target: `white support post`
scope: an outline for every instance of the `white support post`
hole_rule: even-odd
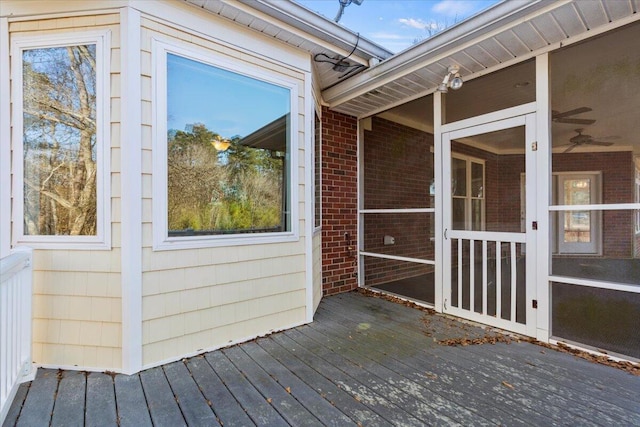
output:
[[[435,264],[434,305],[435,310],[438,312],[443,312],[443,288],[444,284],[443,247],[444,232],[443,225],[443,174],[442,127],[444,100],[441,92],[434,92],[434,115],[433,119],[434,127],[434,174],[436,194],[435,195]]]
[[[304,124],[304,153],[305,181],[304,185],[305,191],[304,203],[305,209],[305,225],[304,229],[305,249],[305,261],[306,321],[313,322],[314,306],[314,276],[313,267],[314,263],[313,240],[315,223],[314,210],[314,166],[313,162],[314,140],[314,106],[312,89],[312,76],[310,72],[305,73],[304,93],[305,107],[304,111],[305,117]]]
[[[7,257],[10,253],[11,243],[11,130],[10,65],[9,27],[7,18],[0,18],[0,93],[3,93],[0,97],[0,259]]]
[[[545,53],[536,57],[536,124],[537,156],[536,169],[537,177],[536,211],[537,229],[536,233],[537,249],[537,269],[536,292],[537,305],[536,338],[541,341],[548,342],[550,335],[550,307],[551,303],[549,275],[551,258],[550,237],[550,220],[549,209],[551,190],[551,116],[549,66],[549,54]]]
[[[141,102],[141,13],[130,7],[125,7],[120,11],[121,25],[121,101],[122,109],[120,142],[121,162],[121,270],[122,297],[122,371],[127,374],[132,374],[141,370],[142,366],[142,174],[142,160],[141,141],[142,135]]]

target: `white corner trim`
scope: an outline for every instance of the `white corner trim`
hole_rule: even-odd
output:
[[[11,244],[16,245],[23,244],[32,248],[82,250],[111,250],[111,196],[110,185],[111,179],[110,111],[111,87],[110,83],[111,31],[107,30],[93,31],[68,32],[57,34],[50,34],[45,37],[38,33],[20,34],[13,36],[10,51],[15,65],[11,71],[12,85],[11,89],[13,105],[11,121],[15,131],[11,137],[13,173],[12,194],[14,198],[12,214],[13,225]],[[97,123],[96,136],[98,143],[96,152],[98,168],[96,189],[97,211],[97,232],[95,236],[49,236],[39,235],[35,236],[25,235],[24,228],[23,178],[24,174],[23,143],[23,97],[22,52],[28,49],[49,48],[78,45],[84,43],[96,45],[96,119]]]
[[[9,31],[8,18],[0,18],[0,93],[4,94],[0,98],[0,259],[9,255],[11,244],[11,133],[11,129],[10,110],[11,106],[10,85],[10,56]]]
[[[121,127],[120,142],[121,164],[121,258],[122,332],[122,372],[132,374],[141,370],[142,366],[142,167],[141,66],[141,17],[139,12],[129,6],[120,10],[122,46],[121,51]]]
[[[315,166],[314,162],[315,142],[315,102],[313,102],[313,96],[312,77],[311,73],[305,73],[304,91],[305,121],[304,137],[305,181],[305,199],[304,203],[305,215],[305,278],[306,300],[306,318],[308,322],[313,322],[314,304],[314,279],[313,268],[314,262],[313,243],[313,239],[315,224]]]
[[[152,95],[153,139],[154,143],[152,156],[153,172],[152,202],[153,212],[153,251],[203,248],[257,244],[281,243],[298,241],[300,224],[299,189],[299,95],[298,90],[299,80],[264,70],[259,70],[239,58],[225,56],[208,49],[165,37],[158,36],[151,38],[153,85]],[[185,58],[285,88],[290,92],[290,161],[289,168],[290,184],[288,190],[290,206],[290,230],[285,232],[179,237],[168,237],[167,198],[167,95],[167,57],[169,53]]]

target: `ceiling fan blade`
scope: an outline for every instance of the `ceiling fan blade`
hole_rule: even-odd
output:
[[[592,109],[588,107],[581,107],[572,110],[561,113],[556,112],[552,112],[553,116],[554,119],[558,119],[582,113],[592,111]]]
[[[552,120],[557,123],[567,123],[574,124],[589,125],[594,123],[597,121],[594,119],[588,119],[566,118],[558,118],[556,117],[552,119]]]
[[[598,140],[617,140],[621,139],[621,137],[617,135],[611,135],[613,136],[597,137]]]
[[[587,144],[603,146],[611,146],[615,144],[611,142],[607,142],[601,141],[592,140],[585,143],[587,143]]]
[[[577,144],[571,144],[568,148],[563,151],[563,153],[567,153],[571,151],[576,147],[577,147]]]

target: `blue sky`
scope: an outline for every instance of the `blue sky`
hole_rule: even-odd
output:
[[[360,6],[354,3],[346,7],[340,22],[344,26],[359,33],[366,38],[384,47],[393,52],[398,52],[414,44],[416,40],[425,38],[437,28],[448,27],[477,13],[498,2],[498,0],[364,0]],[[333,20],[339,9],[339,0],[295,0],[300,4]]]

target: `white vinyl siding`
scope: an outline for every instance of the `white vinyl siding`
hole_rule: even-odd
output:
[[[223,40],[208,38],[174,28],[143,16],[141,34],[143,116],[142,154],[142,322],[143,366],[147,367],[248,339],[263,334],[301,324],[306,321],[305,224],[304,211],[305,178],[304,87],[309,58],[300,54],[294,64],[285,64],[230,45],[225,40],[233,40],[234,34],[225,34]],[[228,239],[205,236],[201,242],[191,240],[159,247],[156,243],[166,241],[167,229],[156,219],[157,209],[166,209],[155,198],[162,187],[156,187],[156,174],[167,174],[151,160],[164,157],[157,151],[162,142],[156,136],[167,132],[157,129],[157,108],[155,95],[158,51],[152,46],[159,41],[166,45],[187,47],[189,52],[196,52],[208,61],[221,61],[287,84],[296,98],[292,100],[292,168],[291,200],[293,210],[292,229],[297,231],[284,238],[263,240],[251,235]],[[291,51],[284,57],[291,60]]]
[[[120,119],[119,13],[27,20],[8,24],[13,50],[12,73],[20,72],[20,48],[57,45],[97,44],[98,78],[101,88],[98,100],[100,105],[99,170],[102,187],[99,197],[99,221],[103,230],[96,236],[77,236],[83,239],[73,239],[68,236],[23,236],[19,219],[13,222],[13,244],[24,244],[35,248],[33,258],[34,281],[33,290],[33,362],[40,366],[75,367],[91,370],[120,370],[122,357],[121,308],[120,164],[119,123]],[[12,92],[13,112],[13,143],[14,166],[21,162],[20,89],[15,81]],[[14,187],[12,194],[14,207],[19,207],[22,190]],[[15,183],[20,180],[21,171],[15,167],[12,171]],[[22,214],[14,210],[14,218],[21,218]]]

